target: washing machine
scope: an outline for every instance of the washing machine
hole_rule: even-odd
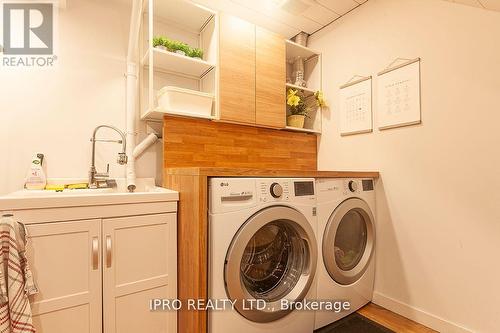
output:
[[[315,321],[315,329],[321,328],[342,318],[364,306],[371,301],[373,292],[375,265],[375,196],[373,179],[316,179],[317,199],[318,227],[318,250],[319,258],[316,277],[318,296],[323,300],[349,301],[350,305],[348,310],[338,312],[324,309],[316,312]]]
[[[316,206],[315,179],[227,178],[212,178],[209,182],[209,298],[213,300],[226,300],[225,310],[213,309],[208,312],[208,326],[211,333],[231,332],[246,333],[272,332],[277,333],[306,333],[314,331],[314,312],[303,310],[299,306],[291,307],[306,299],[314,299],[316,295],[315,278],[317,259],[317,245],[316,236],[317,224],[315,207]]]

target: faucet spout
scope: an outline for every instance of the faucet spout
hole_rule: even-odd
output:
[[[108,167],[108,172],[104,173],[98,173],[95,166],[95,159],[96,143],[97,141],[106,142],[114,142],[118,143],[122,145],[122,151],[120,152],[117,160],[118,164],[123,165],[127,163],[128,159],[126,152],[126,137],[124,133],[116,127],[108,125],[100,125],[95,128],[91,140],[92,144],[92,148],[91,163],[89,173],[89,188],[97,188],[98,186],[97,182],[99,178],[105,178],[109,177],[109,164]],[[115,131],[121,136],[121,140],[116,140],[96,139],[97,132],[103,128],[107,128]]]

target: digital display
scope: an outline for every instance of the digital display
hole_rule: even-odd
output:
[[[312,181],[304,181],[300,182],[294,182],[295,197],[296,196],[301,196],[314,195],[314,182]]]
[[[374,189],[373,180],[369,179],[371,180],[362,180],[362,183],[363,191],[373,191]]]

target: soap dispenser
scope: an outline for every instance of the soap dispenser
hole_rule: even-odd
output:
[[[45,189],[47,181],[46,180],[46,176],[43,170],[42,163],[43,165],[44,154],[38,152],[33,158],[26,179],[25,184],[25,188],[29,190],[41,190]]]

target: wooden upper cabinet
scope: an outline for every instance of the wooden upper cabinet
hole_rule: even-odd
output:
[[[220,119],[233,122],[255,124],[256,119],[255,106],[255,25],[249,23],[233,16],[222,13],[220,16],[220,48],[219,52],[220,56],[220,82],[219,87],[220,107]]]
[[[279,128],[285,127],[285,119],[286,117],[285,104],[286,60],[286,50],[284,37],[256,26],[256,123],[260,125]]]

